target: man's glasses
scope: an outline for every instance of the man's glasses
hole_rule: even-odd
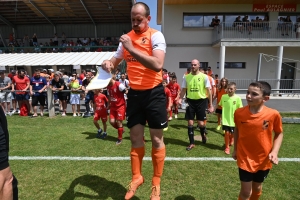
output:
[[[191,66],[197,66],[197,64],[191,64]]]

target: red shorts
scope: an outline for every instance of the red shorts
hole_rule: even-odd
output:
[[[107,113],[106,109],[104,110],[96,111],[94,115],[94,121],[97,121],[101,119],[103,121],[101,122],[106,122],[107,120]]]
[[[125,116],[126,108],[125,106],[122,106],[116,109],[112,109],[111,107],[110,112],[110,119],[114,119],[120,121],[121,121],[125,120]]]
[[[172,98],[172,105],[178,105],[178,100],[174,100],[177,98]]]

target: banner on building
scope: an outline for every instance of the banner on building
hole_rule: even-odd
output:
[[[253,4],[253,12],[296,12],[297,8],[297,4]]]

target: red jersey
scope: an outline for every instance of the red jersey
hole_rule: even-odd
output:
[[[174,83],[174,85],[171,81],[166,87],[170,90],[171,94],[173,100],[174,99],[177,97],[180,90],[180,87],[178,83]]]
[[[26,76],[23,77],[25,78],[19,78],[18,76],[14,76],[12,80],[12,84],[15,84],[15,90],[24,90],[27,86],[28,85],[30,84],[30,81],[28,77]],[[25,92],[16,92],[16,94],[25,94]]]
[[[172,97],[171,92],[166,86],[164,89],[164,90],[166,97],[166,103],[167,101],[166,107],[168,107],[169,103],[169,98]]]
[[[107,91],[110,98],[110,105],[112,109],[122,107],[120,106],[125,106],[125,100],[123,91],[127,88],[123,85],[123,84],[117,81],[114,81],[116,82],[112,85],[108,85],[107,87]]]
[[[105,111],[106,113],[106,104],[108,101],[107,97],[104,94],[100,93],[99,94],[94,96],[94,100],[96,108],[96,112],[100,112]]]

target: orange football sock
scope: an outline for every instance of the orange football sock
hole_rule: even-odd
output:
[[[162,175],[164,166],[164,162],[166,154],[166,152],[165,145],[164,147],[159,149],[154,149],[156,148],[152,147],[152,161],[154,172],[152,180],[152,185],[160,185],[160,178]]]
[[[169,112],[169,117],[172,117],[172,108]]]
[[[207,120],[204,120],[204,126],[206,126],[207,122]]]
[[[250,200],[258,200],[260,197],[262,193],[262,190],[258,191],[256,191],[252,190],[252,193],[249,199]]]
[[[138,148],[131,148],[131,154],[130,152],[131,160],[132,176],[132,180],[134,180],[140,178],[141,174],[142,161],[145,154],[145,146]]]
[[[225,144],[225,148],[229,148],[229,142],[230,138],[228,137],[230,137],[230,133],[227,131],[226,131],[224,136]]]

